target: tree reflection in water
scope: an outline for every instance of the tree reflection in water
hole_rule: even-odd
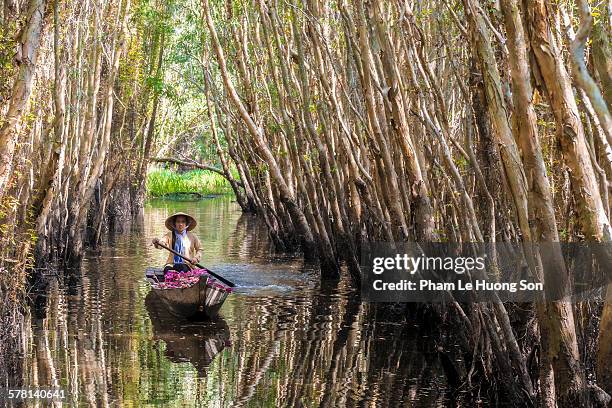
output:
[[[180,320],[168,313],[160,299],[153,292],[149,292],[145,299],[145,305],[151,320],[154,340],[163,341],[165,345],[165,356],[171,361],[176,363],[189,362],[196,368],[200,377],[206,377],[208,368],[216,356],[227,346],[231,346],[229,327],[223,318],[219,317],[213,321],[201,322],[192,322]]]
[[[358,294],[346,281],[321,283],[312,267],[303,264],[298,256],[275,256],[270,249],[264,226],[253,216],[241,216],[236,205],[225,197],[197,202],[153,202],[146,208],[144,227],[114,239],[113,244],[87,256],[79,271],[50,281],[46,298],[32,307],[31,327],[27,328],[30,346],[27,361],[26,385],[41,386],[59,385],[68,392],[71,405],[116,406],[298,406],[443,406],[449,401],[446,383],[435,354],[435,346],[419,329],[381,319],[374,306],[359,302]],[[228,298],[221,312],[222,319],[212,323],[183,324],[164,314],[148,294],[148,287],[142,276],[145,266],[163,263],[164,254],[148,246],[149,241],[163,232],[162,221],[169,212],[186,210],[195,215],[200,222],[197,232],[205,244],[204,263],[237,283],[241,289]]]

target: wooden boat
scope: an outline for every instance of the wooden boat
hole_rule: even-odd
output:
[[[207,376],[208,368],[219,353],[226,347],[231,347],[230,330],[226,322],[220,317],[213,321],[197,322],[186,322],[176,319],[174,315],[170,314],[167,308],[160,298],[152,291],[145,297],[145,305],[152,323],[153,335],[153,340],[162,340],[165,344],[164,353],[171,362],[190,362],[197,370],[201,377]]]
[[[151,286],[151,292],[158,296],[170,312],[177,317],[194,320],[213,319],[217,316],[219,311],[228,295],[232,291],[231,287],[225,285],[206,273],[200,275],[198,280],[190,286],[179,288],[172,288],[164,287],[164,274],[162,268],[146,268],[146,277]]]

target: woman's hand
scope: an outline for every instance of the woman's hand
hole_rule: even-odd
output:
[[[159,240],[158,238],[154,238],[152,241],[152,243],[155,247],[157,249],[161,249],[161,247],[159,245]]]

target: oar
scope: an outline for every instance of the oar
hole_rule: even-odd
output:
[[[206,269],[210,275],[211,275],[218,279],[224,283],[228,286],[232,287],[236,287],[234,283],[211,271],[206,268],[200,264],[196,263],[194,265],[202,269]],[[157,245],[182,258],[188,261],[190,261],[189,259],[179,253],[159,242],[157,242]]]

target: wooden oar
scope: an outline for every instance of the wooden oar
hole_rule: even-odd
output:
[[[196,263],[192,265],[194,265],[202,269],[206,269],[210,275],[211,275],[218,279],[222,282],[231,287],[235,287],[234,283],[211,271],[206,268],[200,264]],[[179,253],[159,242],[155,243],[161,247],[178,256],[188,261],[190,261],[189,259]]]

